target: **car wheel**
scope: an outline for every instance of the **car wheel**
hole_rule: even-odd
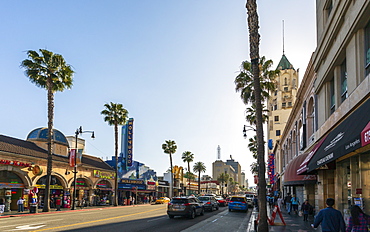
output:
[[[217,210],[219,210],[219,206],[217,204],[216,209]]]
[[[173,219],[175,217],[172,215],[168,215],[170,219]]]
[[[202,208],[200,215],[203,216],[204,214],[204,208]]]
[[[211,206],[210,211],[211,213],[213,210],[213,206]]]
[[[196,215],[195,209],[192,209],[190,213],[190,219],[194,219]]]
[[[231,212],[231,209],[229,207],[229,212]]]

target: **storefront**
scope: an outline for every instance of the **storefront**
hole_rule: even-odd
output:
[[[112,184],[107,180],[100,180],[96,185],[95,190],[94,188],[94,193],[92,197],[92,204],[95,205],[111,205],[112,203],[112,199],[113,191]]]
[[[370,179],[368,177],[370,173],[370,124],[369,120],[370,106],[370,99],[356,109],[330,132],[322,139],[322,143],[315,154],[307,161],[306,170],[309,173],[318,173],[317,190],[318,204],[323,208],[326,197],[336,198],[336,208],[346,213],[346,209],[353,204],[361,205],[368,214],[370,211],[370,198]]]
[[[158,185],[157,196],[155,197],[168,197],[169,195],[169,185],[168,181],[160,180],[158,180]]]

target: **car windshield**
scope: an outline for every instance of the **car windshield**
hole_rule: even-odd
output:
[[[199,197],[198,199],[202,201],[209,201],[209,197]]]
[[[241,197],[233,197],[232,196],[231,201],[241,202],[245,202],[245,198]]]
[[[188,203],[188,199],[182,199],[176,198],[178,199],[174,198],[176,199],[172,199],[171,203],[183,204]]]

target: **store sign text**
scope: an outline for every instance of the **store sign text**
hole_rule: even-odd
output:
[[[18,161],[13,161],[1,159],[0,162],[0,164],[11,165],[15,166],[30,167],[32,166],[32,164],[20,162]]]

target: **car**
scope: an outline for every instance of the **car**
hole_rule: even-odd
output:
[[[199,200],[203,202],[204,203],[204,207],[206,210],[213,211],[214,209],[217,210],[219,209],[219,205],[218,202],[214,196],[199,196],[198,199]]]
[[[254,203],[254,201],[255,195],[253,194],[246,194],[245,196],[247,200],[247,202],[249,207],[253,207]]]
[[[183,197],[173,197],[171,201],[168,203],[167,210],[167,215],[168,215],[170,219],[172,219],[176,216],[183,216],[191,218],[189,219],[194,219],[196,215],[204,215],[205,208],[203,202],[202,202],[196,198],[191,196],[185,196]]]
[[[162,197],[158,198],[155,202],[157,204],[162,204],[170,202],[170,199],[166,197]]]
[[[248,205],[247,200],[245,196],[232,196],[230,199],[229,203],[228,208],[229,211],[236,210],[244,211],[247,212],[248,210]]]
[[[217,202],[218,200],[219,205],[224,207],[228,205],[228,202],[223,197],[219,196],[217,197],[216,198]]]

